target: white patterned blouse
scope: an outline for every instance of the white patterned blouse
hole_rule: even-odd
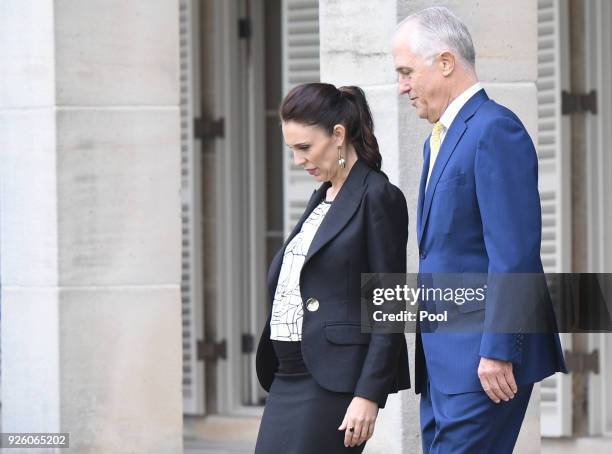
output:
[[[310,214],[304,222],[300,231],[288,244],[285,251],[273,302],[270,326],[270,339],[278,341],[301,341],[302,334],[303,306],[299,282],[302,267],[312,241],[331,205],[331,202],[322,201]]]

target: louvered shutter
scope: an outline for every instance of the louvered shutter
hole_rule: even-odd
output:
[[[586,28],[585,33],[585,54],[587,81],[586,91],[596,90],[597,98],[597,114],[587,113],[585,117],[585,136],[588,156],[591,162],[587,164],[587,177],[591,192],[588,197],[591,204],[588,220],[590,241],[594,250],[589,250],[591,268],[593,272],[608,273],[612,272],[612,257],[610,246],[610,239],[612,220],[612,186],[610,182],[610,171],[612,167],[610,148],[612,141],[612,55],[612,2],[608,0],[589,0],[584,6]],[[599,350],[599,373],[588,373],[588,409],[589,435],[596,436],[612,437],[612,367],[612,333],[607,332],[593,333],[588,334],[588,352]],[[612,295],[612,282],[603,276],[599,281],[610,310],[610,295]]]
[[[538,139],[539,181],[542,210],[542,238],[541,255],[545,273],[570,272],[571,249],[570,186],[569,126],[567,117],[561,116],[561,90],[567,87],[568,62],[567,45],[566,9],[567,5],[564,0],[538,0]],[[544,380],[541,385],[541,424],[542,436],[571,436],[572,426],[571,377],[563,374],[557,374]],[[571,334],[561,334],[563,349],[571,349]]]
[[[595,5],[590,6],[596,8],[594,12],[600,17],[598,26],[600,34],[600,52],[598,56],[601,66],[600,76],[601,80],[598,90],[601,97],[599,102],[602,110],[600,114],[600,129],[610,125],[612,118],[612,88],[612,32],[610,25],[612,21],[612,3],[607,0],[601,0]],[[600,333],[601,352],[600,357],[601,376],[605,399],[602,403],[602,409],[603,435],[612,438],[612,382],[610,378],[612,374],[612,333]],[[612,134],[609,129],[599,145],[601,155],[609,153]],[[610,205],[610,193],[606,197],[603,193],[598,195],[608,202],[608,216],[612,216],[612,209]],[[606,267],[601,271],[612,272],[612,258],[608,259]],[[610,224],[608,223],[605,236],[609,242],[610,234]],[[606,295],[612,295],[612,288],[608,285],[605,291]],[[609,178],[604,169],[605,178]]]
[[[198,145],[194,139],[193,127],[194,117],[198,115],[194,82],[198,63],[194,30],[198,16],[195,10],[197,3],[193,0],[179,0],[180,38],[180,101],[181,135],[181,203],[182,235],[182,269],[181,286],[183,374],[182,385],[184,414],[204,414],[204,363],[197,360],[197,340],[203,338],[202,259],[203,255],[200,224],[200,166]]]
[[[318,0],[283,0],[282,34],[283,38],[283,93],[285,94],[293,87],[303,83],[319,81],[319,27]],[[303,212],[311,195],[317,184],[310,175],[301,168],[294,165],[291,152],[284,147],[283,159],[284,197],[284,235],[288,236]]]

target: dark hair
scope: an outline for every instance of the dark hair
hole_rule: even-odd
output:
[[[371,112],[364,93],[362,89],[356,86],[345,86],[338,88],[331,84],[323,83],[309,83],[294,87],[285,97],[281,104],[279,111],[280,118],[284,122],[292,121],[308,125],[321,127],[331,136],[335,125],[342,124],[346,129],[346,140],[354,147],[359,158],[372,169],[381,170],[382,159],[377,140],[374,134],[374,127]]]

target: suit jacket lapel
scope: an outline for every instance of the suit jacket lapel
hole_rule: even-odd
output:
[[[430,149],[429,136],[424,145],[424,155],[423,166],[420,180],[418,201],[417,214],[417,235],[419,244],[422,233],[422,224],[423,206],[426,186],[427,176],[429,168],[430,158]]]
[[[421,224],[421,235],[419,239],[419,246],[426,228],[429,214],[436,186],[442,174],[447,163],[457,146],[460,140],[467,128],[467,122],[474,114],[483,103],[489,99],[484,90],[480,90],[467,101],[453,121],[445,137],[437,157],[426,189],[423,208],[423,212]]]
[[[428,182],[425,194],[422,219],[422,232],[426,227],[434,193],[437,184],[444,169],[456,146],[466,129],[465,124],[461,118],[457,116],[447,133],[438,154]]]
[[[370,170],[362,161],[358,160],[354,165],[347,178],[318,229],[311,244],[303,266],[324,246],[340,232],[352,217],[360,204],[365,187],[364,182],[365,177]]]

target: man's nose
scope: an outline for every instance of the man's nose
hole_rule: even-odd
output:
[[[400,81],[399,84],[399,93],[400,95],[409,94],[411,87],[408,83],[404,81]]]

